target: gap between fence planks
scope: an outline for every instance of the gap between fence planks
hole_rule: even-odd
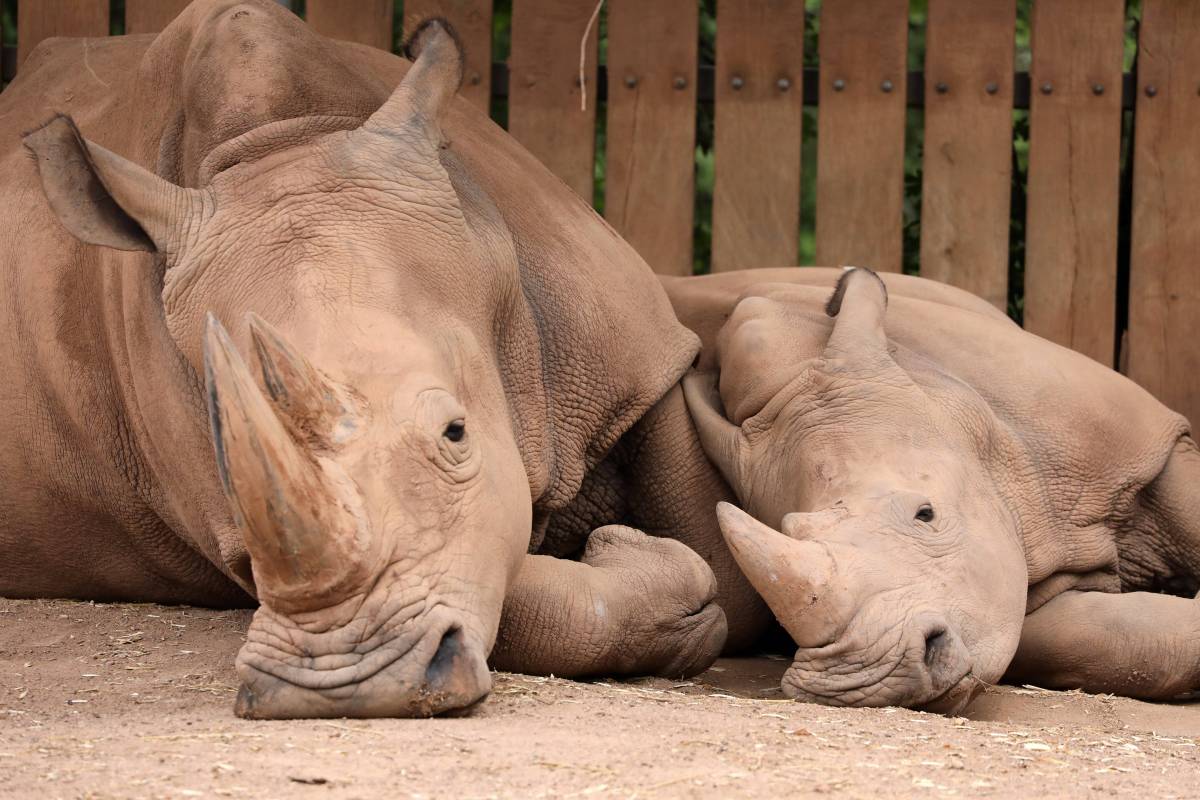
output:
[[[1029,168],[1027,199],[1024,326],[1030,331],[1085,354],[1109,366],[1114,365],[1121,124],[1120,92],[1124,33],[1124,0],[1037,0],[1032,17],[1033,49]]]
[[[714,157],[715,173],[712,231],[712,271],[796,264],[799,238],[804,4],[787,0],[721,0],[716,41]]]
[[[987,300],[1004,312],[1007,306],[1012,154],[1012,83],[1016,10],[1013,0],[929,0],[927,23],[920,274],[925,277],[956,285]]]
[[[165,28],[192,0],[125,0],[125,33],[132,34],[155,33]]]
[[[393,21],[394,5],[392,0],[356,0],[352,5],[353,11],[349,10],[347,0],[307,0],[305,8],[305,19],[314,30],[328,37],[356,42],[379,48],[391,52],[393,48]]]
[[[698,7],[695,0],[659,0],[648,6],[636,0],[608,0],[608,109],[606,134],[605,216],[615,229],[637,250],[656,272],[685,276],[692,273],[692,237],[694,202],[695,115],[698,38]]]
[[[878,270],[899,271],[902,266],[903,185],[907,71],[908,0],[840,0],[822,4],[820,23],[821,92],[818,119],[818,147],[816,257],[819,264],[867,266]]]
[[[579,45],[595,7],[595,0],[513,0],[510,69],[508,131],[524,146],[590,204],[593,198],[598,24],[593,26],[586,47],[586,65],[588,101],[586,111],[580,111],[579,62]]]
[[[58,36],[71,37],[101,37],[109,35],[109,0],[19,0],[17,25],[18,67],[39,43],[45,39]]]
[[[1130,376],[1196,425],[1200,423],[1200,139],[1200,5],[1191,0],[1145,0],[1141,25],[1135,139],[1128,368]]]
[[[465,62],[463,82],[460,94],[485,113],[489,111],[491,89],[492,35],[493,0],[406,0],[404,7],[404,34],[406,39],[421,22],[432,17],[443,17],[453,26],[464,48]]]

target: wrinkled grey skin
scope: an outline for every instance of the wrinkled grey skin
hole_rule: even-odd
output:
[[[810,269],[758,271],[665,282],[679,317],[701,335],[705,349],[697,370],[685,379],[685,393],[706,450],[736,492],[741,508],[721,503],[717,513],[734,556],[798,645],[782,687],[790,697],[837,705],[902,705],[950,713],[964,708],[981,686],[1005,676],[1050,685],[1162,698],[1200,686],[1200,604],[1191,599],[1200,567],[1200,462],[1184,421],[1130,381],[1088,359],[1026,333],[981,301],[957,290],[906,276]],[[1146,591],[1166,588],[1187,595],[1186,599]]]

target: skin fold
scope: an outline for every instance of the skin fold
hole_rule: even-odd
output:
[[[426,715],[471,706],[489,692],[488,655],[510,668],[561,674],[693,672],[715,659],[725,639],[725,599],[754,596],[734,566],[711,515],[677,512],[652,530],[602,526],[656,520],[638,508],[710,508],[728,492],[703,458],[677,383],[698,350],[646,265],[596,214],[490,121],[456,97],[463,57],[452,32],[440,21],[422,27],[409,48],[413,63],[370,48],[323,39],[272,1],[197,0],[159,35],[44,42],[0,99],[0,205],[9,224],[0,235],[4,391],[0,396],[0,595],[258,607],[237,660],[240,715],[251,717]],[[622,499],[619,514],[596,518],[603,506],[581,498],[595,471],[630,474],[691,469],[686,503],[668,480]],[[556,518],[590,523],[572,562],[540,553]],[[713,570],[685,544],[699,545],[729,585],[714,586]],[[656,438],[663,446],[635,454],[632,444]]]
[[[739,499],[717,506],[721,526],[735,558],[798,646],[782,686],[788,696],[832,705],[901,705],[947,712],[961,711],[983,685],[1002,679],[1164,700],[1200,687],[1200,604],[1195,599],[1200,565],[1200,458],[1185,421],[1126,378],[1084,357],[1025,332],[987,304],[961,291],[913,277],[811,268],[762,270],[663,281],[680,319],[703,338],[703,356],[682,385],[705,450]]]

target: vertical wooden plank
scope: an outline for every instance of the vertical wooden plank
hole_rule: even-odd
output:
[[[969,4],[956,0],[930,0],[927,20],[921,240],[921,276],[956,285],[987,300],[1003,311],[1007,305],[1009,221],[1011,192],[1013,71],[1016,6],[1015,0],[977,0]]]
[[[1111,366],[1114,362],[1116,271],[1119,197],[1124,0],[1037,0],[1032,17],[1033,50],[1025,282],[1025,326],[1033,332]]]
[[[1197,137],[1200,124],[1200,5],[1194,0],[1145,0],[1140,31],[1138,66],[1139,87],[1136,114],[1129,334],[1129,375],[1171,407],[1187,416],[1194,426],[1200,424],[1200,148]]]
[[[353,4],[342,0],[307,0],[305,17],[310,26],[319,33],[326,36],[373,46],[390,52],[393,48],[393,0],[354,0]]]
[[[611,224],[657,272],[680,275],[692,274],[692,232],[694,205],[694,166],[696,83],[698,48],[698,4],[693,0],[660,0],[648,6],[634,0],[608,0],[608,97],[605,214]]]
[[[126,0],[125,9],[125,31],[129,34],[154,33],[162,30],[189,4],[190,0]]]
[[[109,35],[109,0],[20,0],[18,7],[18,67],[35,47],[44,39],[58,36],[77,37],[100,37]]]
[[[902,266],[903,182],[907,72],[906,65],[908,0],[840,0],[822,4],[819,42],[821,74],[820,103],[818,114],[818,149],[816,255],[820,264],[850,264],[897,272]]]
[[[590,204],[593,193],[598,22],[592,29],[586,45],[587,108],[581,111],[579,82],[580,44],[597,0],[513,0],[509,92],[509,132]]]
[[[798,250],[804,20],[804,3],[800,0],[720,0],[716,44],[714,143],[715,178],[713,202],[712,271],[796,264]]]
[[[423,21],[432,17],[445,18],[455,29],[465,50],[465,65],[463,85],[459,93],[486,113],[490,107],[492,44],[492,0],[406,0],[404,7],[404,29],[406,38]]]

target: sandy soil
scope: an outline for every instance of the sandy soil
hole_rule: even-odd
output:
[[[1007,687],[990,690],[961,719],[902,710],[830,709],[782,700],[777,687],[785,662],[767,659],[724,660],[696,680],[581,683],[498,673],[494,695],[469,717],[427,720],[243,722],[231,714],[236,681],[232,666],[249,614],[151,606],[0,600],[0,794],[16,797],[279,797],[283,798],[452,797],[750,797],[830,795],[853,797],[958,795],[972,797],[1195,797],[1200,790],[1200,704],[1151,705],[1120,698]]]

